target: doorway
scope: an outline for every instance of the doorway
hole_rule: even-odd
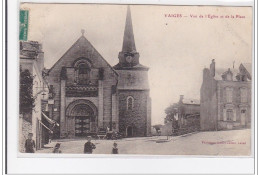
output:
[[[241,110],[241,125],[244,126],[246,125],[246,110]]]
[[[90,131],[90,118],[86,116],[76,116],[75,119],[75,136],[86,136],[88,132],[89,133]]]
[[[134,135],[134,130],[132,126],[128,126],[126,130],[126,136],[129,137],[133,137]]]

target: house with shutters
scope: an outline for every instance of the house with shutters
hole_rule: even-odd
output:
[[[49,92],[48,84],[45,79],[42,73],[44,69],[44,53],[42,48],[42,44],[36,41],[20,41],[20,85],[19,89],[20,97],[20,109],[19,122],[19,152],[25,152],[25,142],[28,137],[29,133],[33,134],[32,138],[35,142],[35,146],[36,150],[40,149],[44,145],[42,137],[43,132],[45,131],[46,127],[42,122],[42,112],[44,109],[45,104],[48,100],[48,90]],[[31,104],[27,102],[23,103],[22,99],[27,99],[30,95],[34,100]],[[28,80],[30,76],[32,81]]]
[[[215,68],[215,60],[212,60],[210,67],[203,70],[203,82],[200,91],[201,102],[200,109],[200,124],[201,130],[223,130],[227,129],[250,128],[251,126],[251,102],[252,70],[252,63],[241,63],[238,69],[233,68],[223,69],[219,68]]]
[[[60,128],[54,134],[55,137],[62,138],[71,138],[94,135],[101,131],[107,130],[120,132],[123,136],[128,137],[149,136],[151,133],[151,102],[149,85],[148,80],[148,72],[149,68],[140,64],[139,55],[136,49],[130,9],[128,6],[124,32],[122,49],[119,53],[119,62],[115,66],[111,66],[86,38],[83,30],[81,36],[55,64],[48,71],[47,79],[50,86],[50,100],[52,102],[49,106],[49,117],[59,123]]]

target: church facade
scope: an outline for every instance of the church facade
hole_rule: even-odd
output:
[[[119,53],[119,63],[112,67],[99,53],[86,38],[82,30],[82,35],[56,63],[48,71],[47,79],[50,86],[49,114],[51,118],[59,123],[60,127],[54,134],[60,138],[71,138],[96,134],[101,130],[107,129],[120,132],[124,137],[134,137],[149,136],[151,133],[151,99],[149,93],[148,72],[149,68],[139,63],[139,54],[136,50],[130,9],[128,6],[122,49]]]

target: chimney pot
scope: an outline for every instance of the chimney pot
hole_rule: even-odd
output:
[[[210,72],[211,76],[215,77],[215,59],[212,59],[212,63],[210,65]]]

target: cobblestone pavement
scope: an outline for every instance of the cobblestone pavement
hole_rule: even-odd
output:
[[[134,138],[126,138],[121,140],[117,140],[119,152],[119,154],[136,154],[169,155],[212,155],[210,156],[221,155],[229,156],[238,155],[250,155],[251,141],[250,143],[251,129],[245,129],[243,130],[220,131],[216,132],[202,132],[190,134],[183,136],[171,137],[168,141],[166,136],[161,136]],[[62,153],[73,154],[83,154],[83,148],[86,141],[85,139],[65,139],[54,141],[46,146],[51,148],[45,148],[36,152],[39,153],[52,153],[52,148],[57,142],[61,143],[61,147]],[[96,146],[96,148],[93,152],[93,154],[111,154],[112,148],[114,141],[112,140],[91,140]]]

